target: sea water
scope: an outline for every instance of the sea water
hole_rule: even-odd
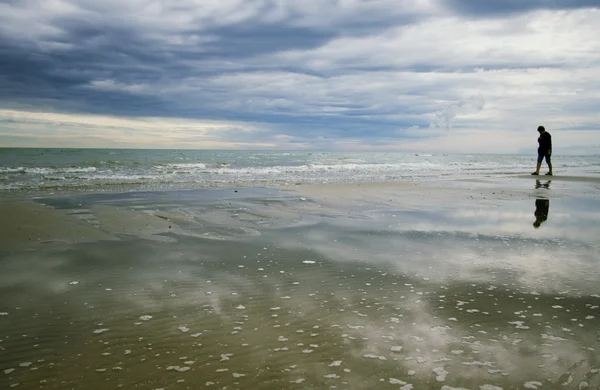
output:
[[[270,151],[188,150],[65,149],[19,149],[5,148],[0,150],[0,190],[74,190],[97,191],[143,190],[246,186],[273,186],[289,184],[382,182],[391,182],[430,179],[458,179],[482,177],[511,176],[530,173],[535,167],[535,155],[435,154],[425,153]],[[555,174],[577,176],[600,176],[600,156],[567,156],[555,155],[554,160]]]

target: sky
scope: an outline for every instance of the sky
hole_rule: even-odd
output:
[[[0,147],[64,147],[404,151],[508,153],[535,153],[537,146],[537,125],[544,125],[552,135],[554,154],[600,154],[600,0],[101,0],[0,0]]]

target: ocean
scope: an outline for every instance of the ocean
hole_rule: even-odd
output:
[[[483,177],[504,177],[531,173],[535,166],[535,154],[522,155],[450,154],[379,152],[241,151],[219,150],[158,150],[96,149],[36,149],[0,148],[0,191],[111,191],[185,189],[216,187],[255,186],[273,186],[295,184],[385,182],[418,181],[432,179],[465,179]],[[569,156],[555,155],[553,159],[555,174],[559,175],[600,177],[600,156]]]

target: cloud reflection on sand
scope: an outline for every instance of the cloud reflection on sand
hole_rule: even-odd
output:
[[[527,202],[528,215],[522,214],[527,231],[509,231],[506,224],[488,223],[497,219],[468,218],[468,212],[377,210],[337,210],[293,197],[270,203],[264,199],[213,199],[202,204],[179,202],[178,208],[167,207],[173,215],[187,215],[172,230],[160,231],[169,241],[112,232],[119,240],[36,247],[36,251],[5,253],[0,258],[0,287],[3,293],[0,322],[0,368],[6,371],[2,381],[27,387],[45,380],[46,388],[78,387],[84,382],[103,389],[107,383],[154,388],[238,387],[267,389],[298,387],[380,388],[484,388],[493,385],[504,389],[521,388],[525,382],[538,382],[551,387],[570,380],[570,387],[599,385],[596,331],[600,317],[600,292],[595,283],[598,273],[597,246],[573,239],[537,236],[530,224],[533,202]],[[261,235],[224,234],[222,239],[203,238],[203,234],[226,229],[256,229]],[[137,213],[164,213],[160,205],[140,199],[134,201]],[[504,205],[509,221],[524,204],[517,202]],[[22,362],[32,362],[32,367],[20,367]],[[124,207],[124,200],[109,207]]]

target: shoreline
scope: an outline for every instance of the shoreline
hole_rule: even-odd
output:
[[[575,177],[554,177],[544,180],[544,185],[526,186],[532,176],[519,176],[511,178],[480,178],[476,180],[440,180],[401,182],[335,183],[284,185],[275,188],[257,187],[204,188],[198,189],[146,191],[53,193],[46,196],[13,193],[0,201],[0,247],[6,250],[16,250],[29,247],[33,242],[44,245],[73,244],[103,240],[117,240],[120,233],[125,231],[134,236],[167,240],[163,235],[175,232],[177,223],[193,224],[193,217],[175,213],[146,210],[145,203],[169,203],[176,209],[190,203],[215,204],[226,202],[235,204],[246,199],[269,199],[282,202],[270,216],[277,219],[294,219],[294,213],[306,214],[325,212],[337,215],[347,209],[361,210],[365,212],[390,209],[409,210],[442,209],[454,207],[499,207],[509,202],[540,198],[563,199],[581,198],[598,199],[600,194],[593,185],[600,183],[600,179]],[[130,198],[138,198],[142,212],[127,206]],[[224,226],[238,223],[223,215],[220,223]],[[208,220],[216,220],[203,215]]]

